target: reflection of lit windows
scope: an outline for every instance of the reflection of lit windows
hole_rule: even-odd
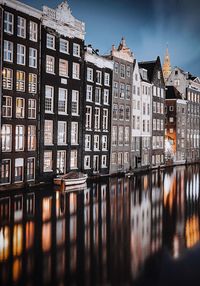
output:
[[[13,255],[15,256],[20,255],[22,254],[23,244],[23,229],[21,224],[16,224],[18,225],[14,225],[13,236]]]
[[[0,238],[1,242],[0,253],[0,261],[4,261],[8,259],[9,255],[10,243],[10,231],[8,226],[6,226],[0,229]]]
[[[3,159],[1,163],[1,169],[0,180],[0,184],[9,184],[11,179],[11,160],[9,159]],[[1,216],[2,218],[2,214],[1,212]]]
[[[31,221],[30,221],[26,223],[26,248],[27,250],[31,248],[33,246],[34,242],[34,223]]]
[[[49,222],[50,223],[46,223],[42,225],[42,251],[45,252],[49,251],[51,247],[51,223]]]
[[[47,198],[43,198],[42,203],[42,220],[43,222],[49,220],[51,217],[51,213],[52,201],[51,197],[45,197]]]

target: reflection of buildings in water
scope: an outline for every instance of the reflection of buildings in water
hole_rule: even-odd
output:
[[[185,231],[186,243],[186,247],[189,248],[195,245],[200,239],[200,234],[199,221],[199,217],[196,215],[191,216],[193,217],[187,218],[186,223]]]
[[[131,268],[132,278],[136,278],[145,259],[150,255],[151,247],[151,209],[150,192],[148,180],[148,176],[143,176],[139,185],[138,181],[134,184],[132,189],[131,196],[131,205],[130,209],[131,225],[130,223],[131,229]]]
[[[21,221],[23,217],[23,196],[21,195],[17,195],[15,196],[14,197],[14,221]]]
[[[10,242],[10,228],[8,226],[4,226],[0,228],[0,263],[1,261],[5,261],[7,260],[9,256]]]

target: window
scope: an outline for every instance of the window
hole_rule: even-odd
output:
[[[103,130],[106,131],[108,130],[108,109],[103,109]]]
[[[9,34],[13,34],[13,32],[14,18],[13,14],[10,13],[5,11],[4,14],[4,32],[7,32]]]
[[[75,43],[73,43],[73,56],[80,57],[80,45]]]
[[[26,19],[23,18],[19,16],[17,18],[17,36],[24,38],[26,38]]]
[[[112,145],[115,146],[117,145],[117,126],[113,126],[112,129]]]
[[[90,156],[86,155],[88,156],[84,156],[84,169],[90,169]]]
[[[80,79],[80,64],[78,63],[73,63],[73,74],[72,75],[73,79]]]
[[[104,168],[107,168],[107,155],[102,155],[102,166],[100,167]]]
[[[48,73],[52,73],[53,74],[54,73],[55,63],[55,58],[51,56],[47,55],[46,56],[46,72]]]
[[[125,120],[126,119],[128,121],[130,121],[130,106],[126,106]]]
[[[15,131],[15,150],[18,151],[23,151],[24,149],[24,126],[20,125],[17,125]]]
[[[95,108],[95,119],[94,126],[95,130],[99,130],[100,128],[100,108]]]
[[[3,96],[2,109],[2,116],[5,117],[12,117],[12,97],[7,96]]]
[[[109,104],[109,90],[108,89],[104,89],[104,93],[103,96],[104,96],[103,100],[104,104],[107,104],[105,105]]]
[[[46,84],[45,89],[45,113],[53,113],[53,109],[54,93],[54,87],[50,86],[47,86]]]
[[[36,150],[36,126],[34,125],[29,125],[28,128],[28,151],[32,151]]]
[[[58,135],[57,139],[58,145],[63,145],[67,143],[67,122],[63,121],[58,121],[58,133],[57,137]]]
[[[89,85],[87,85],[86,98],[87,101],[92,101],[92,98],[93,86]]]
[[[118,71],[119,65],[116,61],[114,64],[114,70],[117,75],[118,73]]]
[[[174,118],[173,117],[169,117],[169,121],[170,123],[174,122]]]
[[[169,131],[169,133],[173,133],[174,129],[173,131],[173,128],[170,128]]]
[[[59,88],[58,106],[58,113],[61,114],[67,114],[67,89]]]
[[[68,77],[68,61],[63,59],[59,59],[59,76]]]
[[[91,68],[87,68],[87,81],[93,82],[93,69]]]
[[[101,88],[96,88],[95,91],[95,103],[100,104],[101,102]]]
[[[124,163],[127,164],[129,163],[129,154],[130,153],[126,152],[124,154]]]
[[[120,76],[121,78],[125,78],[125,65],[121,64],[120,67]]]
[[[15,182],[21,182],[23,181],[24,169],[24,159],[22,158],[19,158],[15,159],[15,176],[14,178]]]
[[[119,145],[123,145],[124,141],[124,131],[123,126],[119,126]]]
[[[100,71],[96,71],[96,82],[97,84],[101,84],[102,82],[102,72]]]
[[[36,179],[35,178],[35,158],[28,158],[27,161],[27,179],[28,181]]]
[[[55,47],[55,36],[50,34],[47,34],[46,37],[46,47],[50,49],[53,49],[54,51]]]
[[[174,111],[174,106],[169,106],[169,111]]]
[[[117,104],[113,104],[113,119],[116,120],[118,115],[118,105]]]
[[[52,171],[52,151],[45,151],[44,154],[44,161],[43,170],[44,172],[48,172]]]
[[[73,116],[78,115],[79,115],[79,91],[75,90],[72,90],[72,107],[71,105],[72,114]]]
[[[120,85],[120,98],[124,98],[125,88],[125,86],[122,82]]]
[[[156,130],[156,119],[153,119],[153,130]]]
[[[137,116],[137,120],[136,127],[139,131],[140,129],[140,118],[141,117]]]
[[[124,105],[120,105],[119,108],[119,120],[124,120]]]
[[[107,151],[108,149],[108,142],[107,137],[108,136],[104,135],[102,137],[102,149],[103,151]]]
[[[127,77],[130,77],[130,72],[131,70],[129,65],[127,65],[126,74],[127,72]]]
[[[119,83],[115,82],[114,81],[113,88],[114,97],[118,97],[118,84]]]
[[[99,135],[94,135],[94,151],[98,151],[99,149]]]
[[[21,71],[17,71],[16,78],[16,89],[17,91],[21,91],[24,92],[25,90],[25,73]]]
[[[129,137],[129,133],[130,133],[129,127],[125,127],[125,139],[124,137],[125,141],[125,145],[129,145],[129,141],[130,141]]]
[[[37,34],[38,27],[37,23],[30,21],[30,24],[29,29],[30,27],[29,34],[29,39],[32,41],[37,42],[38,32]]]
[[[143,132],[145,132],[145,120],[143,120]]]
[[[24,65],[25,65],[26,53],[26,47],[23,45],[17,44],[17,64]]]
[[[53,121],[51,120],[45,120],[44,125],[44,145],[52,145],[53,143]]]
[[[22,98],[16,98],[16,118],[24,118],[25,108],[25,100]]]
[[[143,115],[147,114],[146,113],[146,103],[143,103]]]
[[[71,122],[71,144],[73,145],[77,145],[79,140],[78,139],[78,122]]]
[[[91,150],[91,135],[86,134],[85,137],[85,150]]]
[[[76,169],[77,167],[77,157],[78,153],[77,155],[77,150],[71,150],[70,159],[70,168],[72,169]]]
[[[112,153],[112,164],[117,164],[117,153]]]
[[[133,125],[133,129],[135,129],[135,116],[133,115],[132,123]]]
[[[9,41],[5,40],[4,41],[4,61],[11,62],[13,62],[13,43]]]
[[[36,100],[34,99],[28,99],[28,118],[31,119],[36,119]]]
[[[12,149],[12,125],[4,124],[2,126],[1,132],[2,148],[2,152],[10,152]]]
[[[67,54],[69,53],[69,42],[68,41],[64,39],[60,39],[60,52]]]
[[[65,174],[66,170],[66,151],[57,151],[57,171],[58,173],[62,173]]]
[[[109,86],[110,84],[110,74],[109,73],[105,73],[104,78],[104,84],[105,86]]]
[[[29,67],[37,68],[37,50],[33,48],[29,48]]]
[[[3,159],[1,165],[0,183],[1,184],[9,184],[11,180],[11,160],[7,159]]]
[[[92,107],[90,106],[86,106],[86,120],[85,125],[86,129],[91,129],[92,117]]]
[[[131,96],[130,87],[130,85],[126,85],[126,99],[128,99],[129,100]]]
[[[35,74],[29,73],[29,84],[28,89],[29,93],[36,94],[37,92],[37,75]]]
[[[161,98],[164,98],[164,89],[161,89]]]
[[[3,88],[8,90],[12,90],[13,86],[13,71],[12,69],[4,68],[2,73],[3,77]]]
[[[156,113],[156,102],[154,100],[153,105],[153,113]]]

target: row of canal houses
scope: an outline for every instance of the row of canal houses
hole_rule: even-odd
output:
[[[181,160],[196,161],[199,156],[199,102],[200,94],[194,97],[191,82],[198,85],[194,80],[180,79],[175,81],[183,86],[184,92],[179,91],[174,84],[175,79],[171,81],[169,76],[177,75],[176,70],[171,72],[169,54],[166,55],[163,72],[159,56],[155,61],[138,62],[123,38],[117,48],[113,45],[109,55],[100,56],[98,51],[85,44],[85,24],[74,17],[66,1],[62,2],[55,10],[44,5],[41,11],[14,0],[0,0],[0,88],[1,120],[0,184],[3,185],[26,182],[36,182],[50,180],[57,174],[77,170],[93,175],[115,173],[161,166],[165,164],[165,145],[170,159],[177,161],[180,155]],[[184,146],[176,134],[178,122],[173,128],[168,125],[168,111],[173,113],[174,121],[169,118],[169,123],[175,123],[178,119],[177,113],[184,118],[185,112],[176,112],[179,99],[185,101],[180,103],[190,108],[191,120],[187,121],[188,135],[184,137]],[[173,110],[170,99],[175,96],[172,101],[176,102]],[[187,154],[183,151],[187,144]],[[178,92],[181,97],[176,99]]]

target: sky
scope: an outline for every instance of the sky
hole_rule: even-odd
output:
[[[200,0],[99,0],[67,0],[72,11],[72,15],[86,24],[86,44],[92,44],[93,48],[99,49],[100,54],[109,54],[113,43],[117,48],[122,36],[125,37],[127,45],[132,51],[136,59],[139,61],[153,60],[160,56],[162,63],[163,61],[167,44],[169,50],[172,67],[177,66],[191,73],[196,76],[200,76]],[[44,4],[54,9],[62,0],[53,0],[49,1],[45,0],[20,0],[40,10]]]

